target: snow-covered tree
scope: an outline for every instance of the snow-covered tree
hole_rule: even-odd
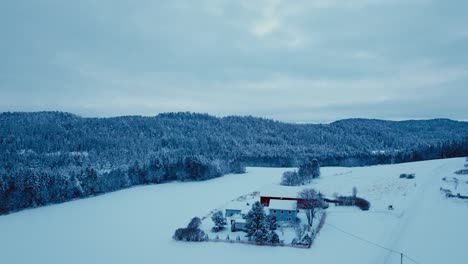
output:
[[[201,219],[197,217],[193,217],[187,227],[188,228],[180,228],[176,230],[173,236],[173,239],[178,240],[194,241],[198,242],[202,241],[206,241],[208,238],[204,231],[199,228],[201,224]]]
[[[295,171],[287,171],[283,173],[281,180],[281,185],[288,186],[294,186],[303,185],[304,183],[303,177],[299,176],[299,174]]]
[[[268,215],[267,214],[266,219],[268,230],[274,231],[276,230],[278,225],[277,221],[276,216],[272,215]]]
[[[278,234],[274,231],[269,231],[268,235],[267,240],[269,243],[276,244],[280,243],[280,240]]]
[[[305,163],[300,166],[299,165],[299,169],[298,173],[300,177],[302,177],[304,182],[311,182],[311,180],[320,177],[320,167],[319,163],[317,159],[312,159],[314,160]]]
[[[257,201],[252,205],[252,209],[247,213],[246,218],[247,237],[251,238],[258,243],[262,243],[267,242],[268,228],[267,222],[266,220],[266,216],[263,205]]]
[[[192,218],[187,227],[187,228],[196,229],[200,227],[201,223],[201,219],[199,217],[195,217],[193,218]]]
[[[315,217],[316,212],[317,212],[322,209],[323,201],[321,197],[318,192],[313,189],[309,188],[311,189],[305,189],[298,193],[299,197],[299,198],[303,199],[302,208],[305,211],[307,218],[309,226],[312,226],[313,222],[313,218]]]
[[[389,163],[398,163],[430,159],[468,156],[466,134],[467,124],[448,120],[409,121],[402,123],[360,119],[344,120],[324,125],[288,124],[261,118],[232,116],[219,118],[204,114],[188,113],[166,113],[153,117],[83,118],[72,114],[59,112],[38,112],[34,113],[0,113],[0,177],[4,178],[8,191],[4,192],[2,214],[33,206],[61,202],[76,198],[113,191],[135,185],[173,181],[205,180],[232,172],[241,173],[245,171],[244,165],[292,167],[305,164],[301,171],[313,178],[319,176],[319,164],[314,163],[313,158],[320,160],[322,166],[358,166]],[[81,184],[83,193],[74,188],[64,188],[70,175],[75,175]],[[289,177],[287,185],[298,185],[309,182],[312,178]],[[38,186],[25,181],[27,175],[37,175],[39,179]]]
[[[212,229],[213,232],[218,232],[224,229],[226,224],[226,219],[221,211],[216,211],[212,216],[211,218],[213,222],[215,225]]]

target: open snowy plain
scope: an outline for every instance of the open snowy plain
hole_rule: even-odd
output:
[[[358,196],[368,199],[372,203],[370,211],[363,211],[353,207],[338,207],[330,206],[325,226],[310,249],[258,246],[210,242],[196,243],[175,242],[171,238],[175,229],[186,225],[193,216],[203,217],[216,208],[223,208],[230,200],[258,190],[263,195],[275,194],[294,195],[304,187],[282,187],[278,185],[282,172],[289,169],[263,168],[248,168],[248,173],[241,175],[230,175],[203,182],[174,183],[137,187],[96,197],[24,211],[0,217],[0,263],[13,264],[42,263],[46,264],[79,263],[274,263],[400,263],[400,256],[377,246],[379,245],[403,253],[420,263],[466,263],[468,259],[468,229],[466,223],[468,216],[468,203],[462,200],[445,198],[438,188],[448,186],[440,179],[455,176],[453,172],[463,167],[464,159],[446,159],[402,164],[353,168],[331,167],[322,169],[322,177],[309,186],[331,197],[334,193],[350,195],[353,186],[358,188]],[[459,192],[466,195],[468,175],[460,175]],[[400,173],[415,173],[416,179],[399,179]],[[395,208],[391,211],[387,209],[390,203]],[[412,263],[410,259],[405,258],[403,263]]]

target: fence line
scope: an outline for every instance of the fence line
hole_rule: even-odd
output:
[[[301,245],[297,245],[281,243],[273,244],[275,243],[266,243],[268,242],[262,243],[258,243],[254,241],[233,240],[220,239],[209,239],[206,241],[211,242],[216,242],[231,243],[244,244],[260,246],[264,246],[283,247],[301,248],[305,249],[310,248],[309,246]]]

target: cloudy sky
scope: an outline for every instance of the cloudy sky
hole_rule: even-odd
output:
[[[420,119],[444,117],[462,120],[468,120],[468,1],[404,0],[231,0],[141,0],[137,1],[103,0],[64,1],[60,0],[5,0],[0,5],[0,111],[23,111],[56,110],[72,112],[84,116],[155,115],[161,112],[188,111],[208,113],[215,115],[252,115],[292,122],[327,122],[342,118],[357,117],[388,119]]]

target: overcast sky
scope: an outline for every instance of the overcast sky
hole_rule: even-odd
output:
[[[188,111],[208,113],[219,116],[230,115],[252,115],[292,122],[327,122],[342,118],[357,117],[388,119],[422,119],[443,117],[462,120],[468,120],[468,0],[393,0],[263,0],[217,0],[153,0],[145,1],[89,0],[70,1],[56,0],[7,0],[0,3],[0,111],[23,111],[56,110],[71,112],[84,116],[155,115],[161,112]]]

